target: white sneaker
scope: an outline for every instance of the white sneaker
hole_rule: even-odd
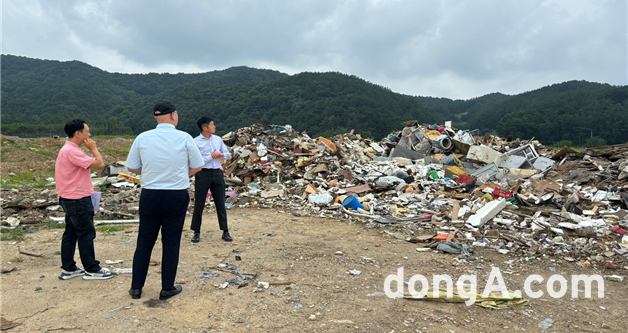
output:
[[[69,271],[63,270],[60,276],[59,275],[59,279],[63,280],[67,280],[75,277],[84,276],[86,272],[82,269],[78,267],[77,268],[75,271]]]
[[[101,268],[98,272],[94,272],[94,273],[87,272],[83,275],[83,279],[86,280],[103,280],[112,278],[116,275],[114,273],[105,268]]]

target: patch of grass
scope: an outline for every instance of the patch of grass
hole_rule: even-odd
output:
[[[10,161],[5,158],[4,155],[11,152],[29,152],[45,156],[52,156],[56,154],[56,151],[52,151],[32,142],[31,140],[21,140],[17,143],[15,140],[4,137],[0,138],[0,143],[2,154],[2,162],[16,162],[14,161]],[[21,159],[17,162],[24,161],[26,159]]]
[[[33,150],[33,152],[38,154],[46,156],[50,156],[54,155],[54,153],[49,151],[41,150]]]
[[[49,222],[47,226],[48,229],[64,229],[65,227],[65,223],[60,223],[53,221],[51,222]]]
[[[56,251],[52,254],[57,255],[61,255],[61,251]]]
[[[4,228],[0,230],[0,240],[3,241],[23,241],[25,238],[25,233],[26,233],[23,229],[18,227],[13,229]]]
[[[44,150],[46,149],[42,147],[37,145],[31,144],[27,144],[25,147],[29,149],[24,149],[25,151],[29,151],[46,156],[50,156],[54,154],[52,151]]]
[[[125,230],[128,227],[124,225],[117,225],[113,224],[115,225],[105,225],[97,226],[95,229],[98,231],[106,232],[108,233]]]
[[[1,138],[0,136],[0,146],[5,147],[8,145],[16,145],[15,139],[14,141],[13,139],[6,137],[2,136]]]
[[[17,175],[8,177],[4,176],[2,178],[2,184],[3,188],[11,189],[12,188],[36,188],[40,189],[49,188],[54,188],[52,187],[47,187],[48,181],[45,179],[52,176],[47,176],[43,174],[34,174],[31,172],[25,172]]]

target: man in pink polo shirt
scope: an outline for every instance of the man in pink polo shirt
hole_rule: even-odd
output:
[[[94,141],[90,139],[89,127],[83,120],[75,119],[66,124],[64,129],[69,138],[59,152],[55,167],[55,174],[56,188],[59,195],[59,201],[66,214],[65,222],[66,226],[62,239],[61,250],[62,272],[58,279],[65,280],[80,276],[87,280],[99,280],[112,278],[114,274],[107,269],[100,266],[100,262],[95,259],[94,242],[96,233],[93,222],[94,212],[91,196],[94,192],[89,168],[99,170],[104,169],[104,163]],[[81,260],[85,270],[77,267],[74,257],[77,241]],[[83,143],[92,153],[93,157],[88,156],[80,147]]]

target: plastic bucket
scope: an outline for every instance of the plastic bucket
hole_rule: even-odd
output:
[[[346,208],[351,210],[364,209],[363,205],[362,205],[354,195],[349,195],[343,200],[342,205]]]

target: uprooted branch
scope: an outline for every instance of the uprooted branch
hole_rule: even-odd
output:
[[[16,321],[24,319],[30,318],[36,315],[47,311],[51,309],[48,305],[45,309],[39,311],[34,313],[34,314],[28,316],[15,319],[14,321]]]

